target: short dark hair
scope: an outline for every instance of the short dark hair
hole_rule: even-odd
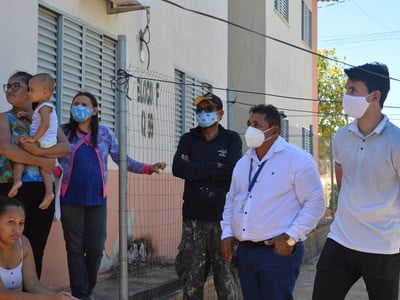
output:
[[[27,87],[29,86],[29,82],[32,78],[33,77],[30,73],[23,71],[16,71],[15,73],[10,76],[8,80],[15,78],[21,80]],[[32,103],[32,108],[34,109],[37,107],[38,103]],[[28,89],[29,91],[29,88]]]
[[[30,80],[32,77],[33,76],[29,73],[24,71],[17,71],[9,77],[9,79],[14,78],[18,78],[22,80],[26,85],[28,85]]]
[[[376,62],[372,62],[374,63],[369,63],[359,66],[346,69],[344,71],[350,80],[356,81],[360,81],[364,82],[368,89],[369,93],[378,89],[381,93],[380,105],[382,109],[385,100],[390,89],[390,81],[388,67],[384,64]]]
[[[25,209],[23,205],[18,199],[5,196],[1,195],[3,196],[0,196],[0,216],[1,216],[6,212],[8,207],[13,206],[19,207],[23,209],[25,214]]]
[[[263,114],[265,115],[265,119],[269,124],[271,126],[276,126],[281,127],[281,114],[275,106],[271,105],[268,105],[260,104],[255,106],[251,107],[249,113],[258,113]]]

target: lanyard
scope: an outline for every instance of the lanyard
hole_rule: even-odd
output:
[[[268,160],[265,160],[260,166],[254,176],[252,180],[251,177],[252,169],[252,165],[253,159],[251,159],[249,174],[248,179],[249,183],[248,192],[250,193],[255,183],[257,178],[263,167]]]

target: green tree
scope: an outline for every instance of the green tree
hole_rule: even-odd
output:
[[[318,123],[319,159],[321,160],[325,160],[329,158],[330,148],[330,136],[335,134],[336,130],[347,123],[347,116],[342,113],[342,100],[345,90],[345,84],[346,82],[342,64],[337,62],[336,51],[335,49],[323,50],[319,50],[317,53],[323,56],[318,56],[318,87],[319,109]],[[326,57],[333,59],[332,61]]]

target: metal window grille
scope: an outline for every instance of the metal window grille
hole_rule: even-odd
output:
[[[307,6],[303,0],[302,3],[302,39],[308,46],[308,47],[312,48],[312,15],[311,11]]]
[[[274,7],[277,12],[287,21],[285,22],[289,22],[289,0],[275,0],[274,3]]]
[[[281,130],[280,134],[285,140],[289,142],[289,120],[285,119],[282,118],[281,121]]]
[[[305,129],[307,128],[302,127],[302,148],[308,152],[312,154],[313,154],[313,138],[312,125],[310,125],[310,129]]]

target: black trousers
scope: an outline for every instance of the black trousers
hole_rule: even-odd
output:
[[[400,254],[394,254],[390,255],[382,254],[376,254],[361,252],[349,249],[328,238],[326,242],[317,265],[317,271],[314,283],[313,300],[343,300],[348,292],[355,282],[362,277],[366,285],[368,294],[370,300],[398,300],[399,288]]]
[[[25,225],[24,234],[29,240],[31,244],[35,261],[37,276],[40,278],[42,267],[42,262],[43,254],[51,227],[54,214],[54,200],[47,210],[40,209],[39,206],[43,199],[45,191],[43,182],[24,182],[22,186],[19,190],[16,198],[24,204],[26,216],[25,217]],[[12,185],[11,183],[0,184],[0,194],[7,196],[8,193]]]
[[[103,254],[106,239],[107,219],[107,205],[84,206],[73,203],[61,203],[61,219],[66,246],[70,284],[72,295],[80,299],[85,300],[89,299],[97,282],[97,276]]]

